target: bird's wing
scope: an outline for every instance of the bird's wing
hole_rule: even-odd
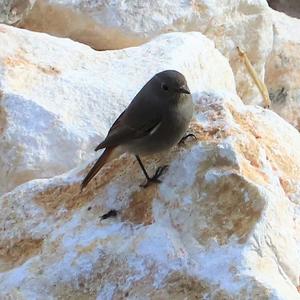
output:
[[[134,98],[129,105],[113,124],[109,131],[107,136],[103,142],[96,147],[96,151],[103,148],[112,147],[130,142],[130,140],[141,138],[151,133],[152,130],[162,121],[164,102],[158,97],[156,95],[150,80],[139,92]]]
[[[111,147],[126,143],[131,140],[143,137],[149,134],[160,124],[161,120],[160,115],[153,115],[149,114],[144,116],[143,122],[134,122],[135,118],[135,113],[128,113],[126,109],[118,118],[114,123],[110,129],[108,134],[104,141],[97,146],[95,150],[96,151],[104,148]]]

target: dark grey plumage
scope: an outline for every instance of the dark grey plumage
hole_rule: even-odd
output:
[[[95,151],[105,148],[104,152],[87,175],[81,184],[81,188],[85,187],[107,161],[122,153],[127,152],[136,155],[144,173],[148,181],[158,181],[158,178],[150,178],[142,164],[139,155],[147,155],[167,150],[178,143],[184,135],[187,129],[193,114],[193,105],[190,93],[185,77],[180,73],[174,70],[167,70],[157,74],[150,80],[145,85],[135,97],[129,105],[113,124],[104,141],[97,146]],[[116,155],[112,155],[115,151]]]

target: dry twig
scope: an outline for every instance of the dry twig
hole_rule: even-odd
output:
[[[238,46],[237,49],[239,53],[239,55],[243,60],[247,69],[258,88],[264,100],[264,108],[270,108],[271,102],[269,96],[268,90],[266,86],[259,78],[246,53],[247,52],[242,51]]]

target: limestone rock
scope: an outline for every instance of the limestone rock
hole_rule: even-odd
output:
[[[300,130],[300,20],[286,16],[285,14],[273,10],[272,14],[274,33],[274,41],[273,48],[266,65],[266,76],[265,80],[268,87],[270,96],[272,103],[272,109],[298,129]]]
[[[13,24],[17,24],[17,23],[22,21],[28,13],[33,6],[36,0],[1,0],[0,7],[0,23]]]
[[[0,194],[30,179],[50,177],[60,174],[76,166],[84,159],[94,156],[93,150],[106,134],[113,121],[119,115],[140,89],[155,73],[167,69],[177,69],[185,75],[193,92],[207,90],[221,90],[235,92],[235,85],[233,75],[227,60],[215,49],[213,43],[199,33],[173,33],[164,35],[142,46],[123,50],[97,52],[86,46],[67,39],[61,39],[0,24],[0,89],[1,93],[0,112],[1,137],[0,142]]]
[[[79,193],[79,185],[88,168],[80,167],[60,176],[28,182],[0,198],[0,291],[2,298],[27,299],[165,299],[279,299],[300,300],[298,291],[300,267],[300,198],[300,136],[297,130],[273,113],[258,107],[246,106],[233,94],[221,93],[194,93],[195,119],[190,129],[197,137],[197,141],[190,140],[183,146],[176,147],[168,154],[145,159],[146,167],[153,172],[158,165],[170,163],[169,169],[160,185],[154,185],[145,190],[139,187],[143,176],[134,158],[129,155],[124,155],[106,165],[83,193]],[[117,209],[120,215],[104,220],[98,218],[112,209]]]
[[[264,77],[265,62],[271,50],[272,44],[272,25],[267,0],[236,0],[232,1],[200,0],[189,1],[185,0],[157,0],[147,1],[133,0],[129,1],[117,0],[95,0],[91,1],[77,0],[38,0],[30,14],[23,23],[23,27],[33,30],[51,33],[51,34],[70,38],[87,44],[96,49],[117,49],[141,44],[163,33],[174,31],[200,31],[215,42],[217,48],[229,59],[234,72],[237,85],[238,93],[245,103],[262,103],[262,98],[256,86],[241,61],[236,50],[237,46],[248,53],[250,59],[262,81]]]

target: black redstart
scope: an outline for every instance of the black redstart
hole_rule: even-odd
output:
[[[95,151],[105,148],[103,153],[81,183],[81,190],[86,187],[89,182],[98,172],[105,163],[125,152],[134,154],[148,182],[142,186],[146,187],[152,182],[160,182],[159,178],[165,170],[167,166],[159,167],[151,178],[147,172],[139,156],[142,155],[147,155],[167,150],[178,143],[183,137],[188,127],[193,114],[193,105],[192,98],[185,77],[180,73],[174,70],[167,70],[157,74],[149,81],[145,85],[135,97],[114,123],[110,129],[104,141],[97,146]]]

